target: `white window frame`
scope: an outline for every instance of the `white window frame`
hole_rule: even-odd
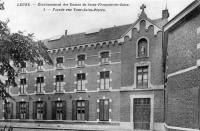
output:
[[[83,53],[76,55],[77,65],[77,67],[84,67],[85,65],[85,61],[87,58],[87,54],[86,53]],[[81,56],[79,55],[84,55],[85,56],[85,60],[81,61],[78,60],[78,56]],[[80,61],[81,64],[79,64]]]
[[[151,88],[151,81],[150,83],[151,79],[150,81],[151,77],[151,63],[148,61],[140,61],[142,62],[135,63],[134,66],[134,88],[137,88],[137,67],[148,66],[148,87],[145,89]]]
[[[109,64],[110,61],[109,60],[111,57],[111,51],[109,50],[103,50],[99,52],[100,63],[103,65],[104,64]],[[101,53],[103,53],[104,52],[108,52],[109,54],[108,53],[108,58],[103,58],[101,57]],[[104,60],[103,61],[103,59],[104,59]]]
[[[56,68],[58,69],[62,69],[63,68],[64,60],[64,56],[57,56],[55,60],[56,62]],[[57,58],[62,58],[63,59],[63,63],[57,63]]]

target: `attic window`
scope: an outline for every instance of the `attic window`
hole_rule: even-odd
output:
[[[85,34],[87,35],[91,35],[94,34],[99,33],[100,29],[101,28],[96,28],[98,29],[92,29],[88,30]]]

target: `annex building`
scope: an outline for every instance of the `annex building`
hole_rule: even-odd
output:
[[[165,57],[164,64],[166,68],[166,100],[166,127],[170,129],[169,131],[200,131],[200,69],[199,71],[200,64],[200,0],[195,0],[172,19],[164,26],[164,39]]]
[[[90,32],[74,34],[68,34],[67,29],[64,36],[54,39],[50,39],[45,43],[49,49],[49,53],[54,61],[54,66],[47,65],[42,60],[36,64],[25,63],[21,68],[21,72],[17,80],[18,84],[17,88],[10,87],[8,90],[16,101],[9,100],[9,102],[0,106],[0,118],[6,120],[2,120],[1,124],[11,125],[15,128],[21,130],[23,129],[28,130],[40,129],[45,130],[51,129],[52,130],[70,129],[83,130],[137,130],[160,131],[164,130],[164,111],[165,99],[164,86],[163,45],[163,27],[168,21],[169,14],[167,9],[162,11],[162,18],[156,19],[150,19],[145,12],[146,5],[142,5],[140,14],[137,20],[130,24],[102,29]]]

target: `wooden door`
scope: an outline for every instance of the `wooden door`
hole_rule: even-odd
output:
[[[134,106],[133,111],[133,115],[134,129],[142,129],[146,130],[150,129],[150,113],[151,111],[150,98],[136,98],[134,99],[133,108]]]

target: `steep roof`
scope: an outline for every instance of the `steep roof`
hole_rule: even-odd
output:
[[[93,33],[89,34],[85,33],[80,33],[68,35],[67,36],[63,35],[60,39],[52,40],[48,41],[48,45],[47,45],[49,49],[63,48],[65,47],[81,45],[92,43],[104,41],[110,40],[114,40],[118,38],[127,30],[131,27],[131,24],[127,24],[129,25],[117,26],[104,29],[102,29],[98,32]]]
[[[179,13],[174,17],[165,25],[164,26],[164,31],[166,31],[170,29],[172,27],[182,19],[186,16],[188,15],[194,10],[198,7],[200,7],[200,0],[194,0],[192,3],[185,8]]]
[[[155,25],[161,29],[167,21],[166,19],[158,19],[152,20],[148,18],[143,10],[141,14],[137,20],[134,23],[125,25],[111,27],[109,28],[101,29],[98,31],[87,33],[83,32],[83,33],[72,34],[68,35],[64,35],[59,38],[53,39],[49,39],[47,43],[47,47],[50,49],[66,48],[66,47],[82,45],[93,43],[96,43],[105,41],[116,40],[120,38],[125,34],[134,26],[143,19],[145,19]]]

